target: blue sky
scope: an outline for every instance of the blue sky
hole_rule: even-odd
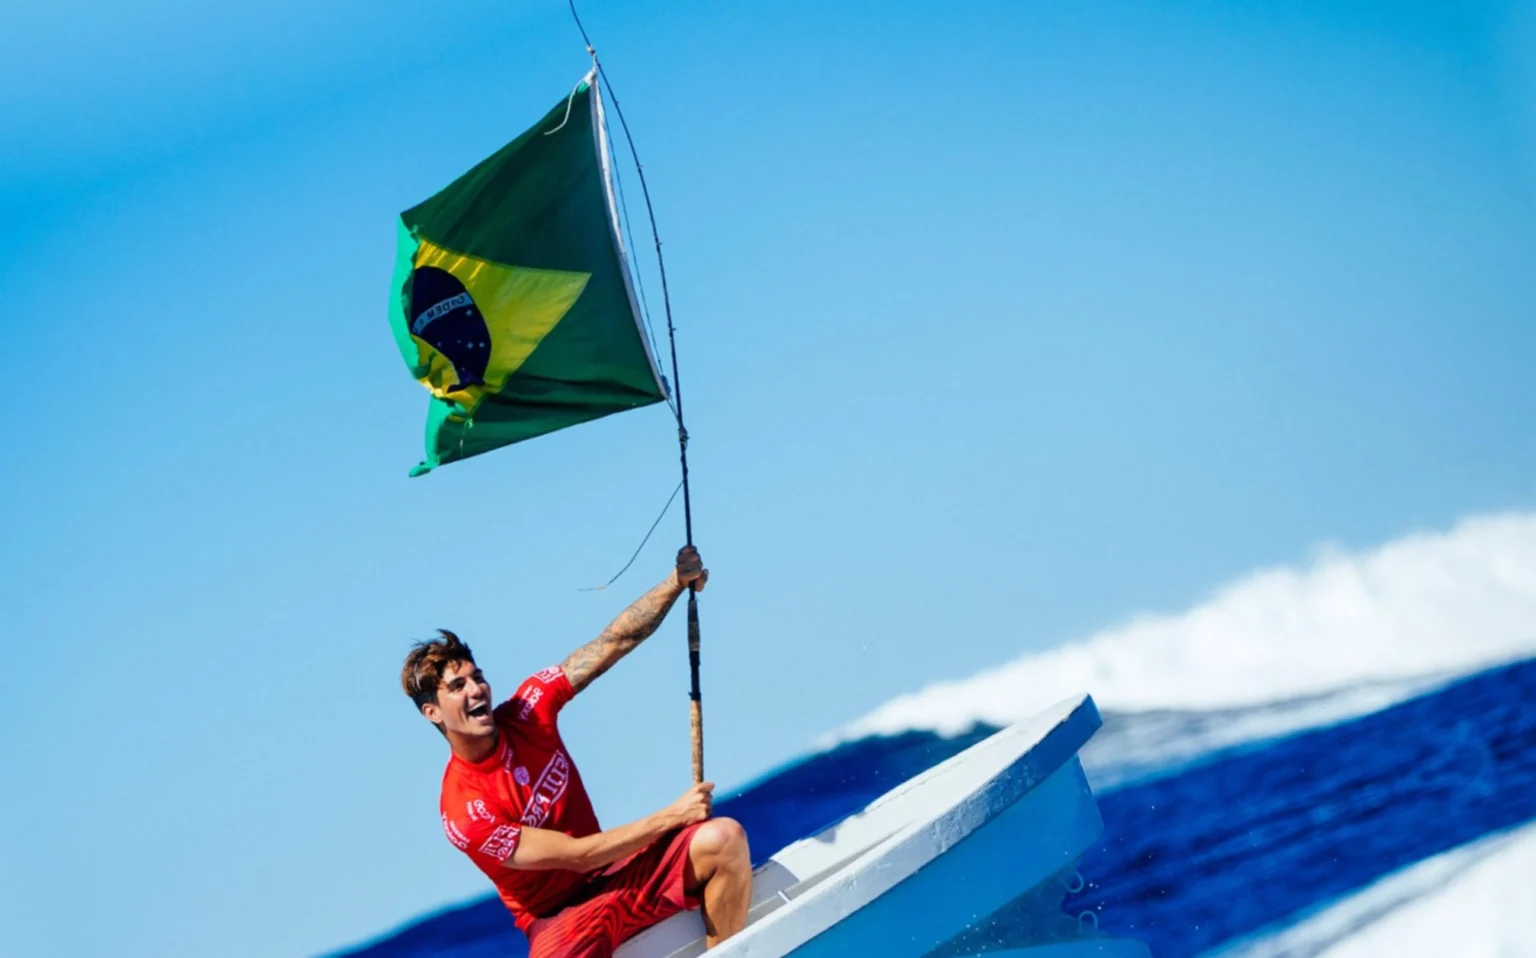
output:
[[[1179,609],[1252,567],[1306,557],[1323,541],[1361,547],[1477,512],[1536,507],[1536,12],[1524,3],[846,3],[582,5],[639,139],[667,246],[693,446],[698,538],[714,574],[703,606],[708,765],[721,785],[740,784],[889,698],[1148,611]],[[153,0],[128,11],[69,1],[0,12],[0,322],[20,387],[0,410],[0,601],[11,682],[0,702],[9,771],[0,782],[0,910],[14,955],[307,954],[349,942],[486,886],[440,836],[434,806],[444,747],[397,690],[407,642],[443,624],[467,636],[500,693],[586,639],[665,570],[682,531],[675,515],[617,587],[584,594],[623,563],[675,483],[675,448],[664,408],[619,416],[411,480],[427,398],[402,369],[385,321],[394,217],[541,116],[587,67],[563,4],[469,2],[425,11],[392,1],[218,7]],[[667,802],[688,783],[686,664],[680,617],[569,709],[566,734],[608,824]]]

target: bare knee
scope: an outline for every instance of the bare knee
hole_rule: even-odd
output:
[[[704,822],[694,834],[690,850],[697,859],[702,859],[709,865],[714,866],[743,864],[750,862],[750,852],[746,832],[739,822],[730,818],[715,818]]]

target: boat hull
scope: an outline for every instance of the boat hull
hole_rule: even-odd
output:
[[[746,947],[739,955],[789,954],[799,958],[824,958],[855,954],[881,955],[885,958],[923,958],[971,924],[984,919],[1019,896],[1020,890],[1036,887],[1071,865],[1092,845],[1103,826],[1079,762],[1074,758],[1017,802],[865,906],[836,922],[804,945],[785,953]],[[845,878],[848,883],[879,879],[865,873]]]
[[[858,813],[784,849],[755,871],[748,928],[710,953],[713,958],[815,958],[863,953],[903,958],[958,958],[983,952],[995,956],[1009,947],[1030,958],[1074,958],[1079,955],[1143,958],[1144,947],[1099,936],[1092,914],[1070,918],[1059,911],[1062,898],[1077,878],[1074,864],[1098,836],[1103,826],[1076,754],[1101,722],[1090,697],[1063,703],[1024,723],[1003,730],[892,790]],[[702,922],[696,912],[676,916],[624,944],[617,958],[697,958],[704,950]]]

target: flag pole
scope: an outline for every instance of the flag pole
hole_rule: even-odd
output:
[[[699,691],[699,591],[695,582],[688,585],[688,729],[693,740],[693,785],[703,781],[703,698]],[[673,395],[677,402],[677,456],[682,464],[682,522],[689,546],[693,545],[693,503],[688,495],[688,429],[682,420],[682,384],[677,377],[677,334],[671,321],[671,306],[667,306],[667,339],[673,363]],[[662,272],[662,302],[667,302],[667,273]],[[663,246],[657,238],[656,254],[658,259]],[[620,102],[614,97],[613,105],[616,112]]]
[[[693,778],[696,784],[703,781],[703,723],[700,681],[700,629],[696,583],[689,587],[687,611],[687,634],[690,674],[690,722]],[[677,390],[677,406],[685,520],[686,541],[688,546],[693,545],[688,476],[687,449],[688,437],[682,418],[681,390],[674,385]],[[668,317],[669,337],[672,341],[673,383],[677,384],[677,362],[670,313]]]
[[[657,256],[670,349],[672,406],[677,421],[685,524],[686,546],[694,547],[687,450],[689,435],[685,426],[675,332],[661,242],[647,182],[628,126],[617,97],[576,10],[575,0],[568,0],[571,13],[603,86],[607,87],[633,159],[642,190]],[[703,721],[700,679],[700,630],[696,582],[688,589],[687,634],[690,675],[690,726],[693,781],[697,784],[703,781]]]
[[[703,722],[700,677],[700,627],[697,596],[697,581],[688,589],[687,620],[687,634],[690,677],[690,725],[693,780],[696,784],[704,781],[703,748]],[[689,438],[684,419],[682,394],[677,356],[675,329],[671,312],[665,270],[661,268],[660,273],[667,327],[672,371],[672,386],[677,422],[684,508],[686,546],[694,546],[687,451]],[[660,265],[661,244],[656,231],[654,216],[642,171],[639,178],[645,195]],[[615,96],[615,111],[624,122]],[[641,167],[636,154],[637,171]]]

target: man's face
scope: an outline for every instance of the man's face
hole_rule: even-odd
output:
[[[446,668],[439,685],[436,703],[428,703],[421,708],[423,713],[429,720],[441,725],[446,732],[468,738],[495,737],[495,727],[492,711],[492,692],[480,669],[471,662],[461,661],[452,663]]]

